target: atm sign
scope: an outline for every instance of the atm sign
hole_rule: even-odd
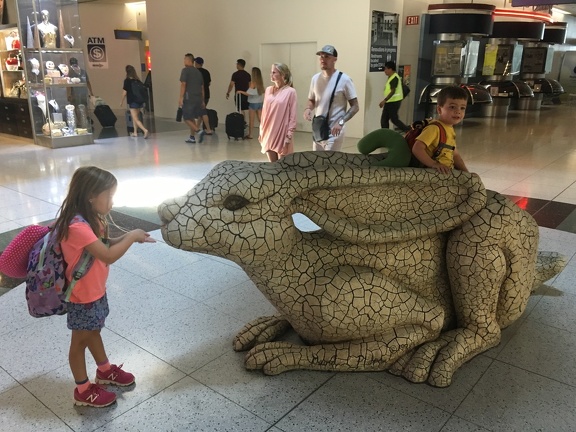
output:
[[[416,16],[407,16],[406,19],[406,25],[419,25],[419,17],[418,15]]]

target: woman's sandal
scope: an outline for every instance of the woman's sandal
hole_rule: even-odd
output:
[[[253,137],[249,135],[245,136],[245,139],[253,139]]]

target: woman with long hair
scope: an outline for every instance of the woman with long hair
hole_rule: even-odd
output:
[[[288,66],[282,63],[274,63],[271,68],[271,72],[270,77],[273,85],[267,88],[265,93],[261,119],[259,140],[262,146],[262,153],[266,153],[270,162],[274,162],[285,155],[293,153],[293,135],[296,127],[297,98],[295,89],[292,86],[292,76]]]
[[[131,136],[136,138],[138,135],[138,128],[143,131],[145,140],[149,136],[149,132],[142,123],[139,118],[141,110],[144,106],[144,103],[137,100],[137,96],[134,94],[132,85],[134,80],[140,81],[135,69],[132,65],[128,65],[125,67],[126,75],[123,86],[123,94],[120,106],[122,106],[125,98],[127,101],[127,105],[129,109],[134,126],[134,130]]]
[[[253,130],[255,117],[257,116],[259,122],[261,121],[261,117],[265,90],[261,70],[257,67],[253,67],[251,73],[251,82],[247,91],[242,91],[238,90],[236,94],[243,94],[248,96],[249,112],[249,128],[248,133],[245,138],[250,139],[254,138],[251,135]]]

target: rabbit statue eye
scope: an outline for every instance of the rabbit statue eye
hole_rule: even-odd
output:
[[[225,199],[223,203],[224,208],[228,210],[233,211],[238,210],[246,206],[249,202],[247,199],[241,196],[235,195],[230,195],[225,198]]]

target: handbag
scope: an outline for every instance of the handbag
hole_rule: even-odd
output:
[[[312,120],[313,141],[317,142],[324,141],[329,139],[330,131],[328,120],[325,116],[314,116]]]
[[[329,118],[330,110],[338,83],[342,75],[342,72],[339,72],[336,83],[332,92],[328,108],[327,116],[319,115],[321,116],[314,116],[312,120],[312,127],[313,139],[315,142],[319,142],[328,140],[330,135],[330,131]]]

